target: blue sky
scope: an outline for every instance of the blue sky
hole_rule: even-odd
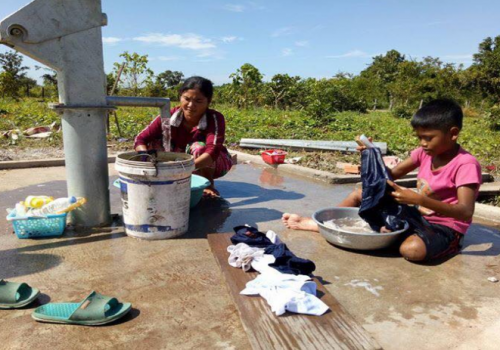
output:
[[[103,10],[108,16],[108,26],[103,28],[105,68],[108,73],[115,62],[120,61],[119,55],[126,50],[149,56],[151,68],[156,74],[168,69],[182,71],[186,76],[203,75],[218,84],[230,81],[228,76],[245,63],[251,63],[261,71],[267,80],[277,73],[319,78],[332,76],[341,71],[357,74],[369,64],[373,56],[395,49],[417,60],[425,56],[439,57],[446,62],[470,64],[480,42],[486,37],[500,35],[500,1],[488,0],[463,1],[363,0],[338,1],[332,0],[300,1],[295,0],[239,1],[213,1],[102,0]],[[4,18],[30,1],[24,0],[1,0],[0,18]],[[32,71],[29,75],[36,77],[43,73]],[[25,63],[31,66],[35,63],[26,58]],[[0,52],[6,52],[7,48],[0,45]]]

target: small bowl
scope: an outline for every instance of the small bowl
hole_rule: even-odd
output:
[[[196,206],[202,198],[204,189],[210,186],[210,181],[207,179],[203,177],[198,175],[192,174],[191,179],[191,191],[190,208],[192,208]]]
[[[406,231],[409,227],[407,222],[404,229],[388,233],[380,233],[376,232],[370,233],[355,233],[339,229],[334,229],[326,226],[322,223],[333,219],[350,218],[360,218],[358,214],[359,208],[327,208],[315,212],[312,217],[314,221],[318,224],[320,233],[329,243],[342,247],[355,250],[373,250],[385,248],[389,246],[396,241],[400,234]]]

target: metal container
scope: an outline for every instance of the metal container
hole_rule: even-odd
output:
[[[358,213],[359,208],[327,208],[315,212],[312,217],[314,221],[318,224],[321,235],[329,242],[337,246],[357,250],[372,250],[384,248],[389,246],[396,241],[399,235],[408,229],[409,225],[406,222],[405,229],[388,233],[380,233],[376,232],[370,233],[356,233],[350,232],[340,229],[333,229],[326,226],[322,223],[333,219],[350,218],[359,218]]]

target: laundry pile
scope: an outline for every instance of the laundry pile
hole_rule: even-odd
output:
[[[294,255],[285,244],[281,242],[275,232],[269,231],[265,234],[250,226],[245,225],[234,227],[235,234],[230,238],[233,244],[226,249],[230,254],[228,261],[231,266],[248,271],[252,268],[261,274],[247,284],[245,289],[239,293],[245,295],[261,295],[271,307],[272,311],[278,316],[283,314],[287,311],[320,316],[330,309],[316,295],[316,284],[309,275],[315,270],[315,264],[310,260],[300,258]]]

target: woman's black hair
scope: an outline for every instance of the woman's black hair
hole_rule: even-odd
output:
[[[213,83],[209,80],[205,78],[198,76],[194,76],[186,79],[183,83],[179,90],[179,96],[183,94],[185,91],[193,89],[199,89],[202,94],[211,102],[213,95]]]

